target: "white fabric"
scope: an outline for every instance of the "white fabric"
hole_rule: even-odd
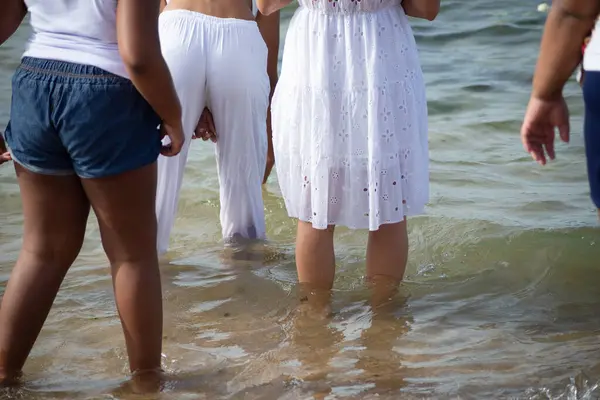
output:
[[[255,17],[257,16],[258,12],[258,10],[256,0],[252,0],[252,11]],[[169,4],[170,0],[166,0],[166,3]]]
[[[30,22],[33,32],[24,55],[28,57],[47,59],[90,65],[100,68],[117,75],[128,77],[117,46],[116,20],[116,0],[24,0],[31,16]]]
[[[382,224],[401,222],[404,217],[422,213],[429,198],[429,173],[427,111],[424,83],[415,42],[408,20],[398,0],[300,0],[300,6],[290,24],[285,43],[282,70],[272,104],[273,136],[278,178],[289,216],[311,223],[316,229],[323,229],[330,225],[343,225],[351,228],[377,230]]]
[[[162,13],[159,22],[162,51],[173,77],[183,110],[183,125],[186,137],[186,145],[179,155],[171,158],[159,157],[158,168],[157,212],[158,224],[158,251],[163,254],[168,248],[170,233],[175,219],[180,190],[192,135],[205,106],[209,107],[213,115],[217,133],[216,155],[220,186],[221,221],[223,237],[227,239],[243,238],[254,239],[265,239],[265,220],[262,196],[262,180],[265,170],[267,146],[266,117],[269,100],[270,85],[267,73],[267,48],[255,21],[216,18],[185,10],[173,10]],[[194,146],[213,145],[200,141],[195,141]]]
[[[583,66],[586,71],[600,71],[600,20],[598,20],[595,27],[591,37],[590,41],[587,46],[584,53]]]

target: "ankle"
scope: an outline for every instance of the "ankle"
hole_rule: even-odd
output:
[[[133,391],[138,394],[148,394],[153,393],[160,392],[163,383],[165,379],[164,371],[160,368],[153,368],[155,369],[138,370],[132,372],[132,377],[131,382]]]
[[[5,369],[0,368],[0,388],[2,387],[6,387],[13,386],[19,383],[19,380],[21,376],[21,372],[10,372]]]

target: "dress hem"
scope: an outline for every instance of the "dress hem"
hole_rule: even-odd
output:
[[[382,225],[389,225],[399,223],[411,218],[427,214],[425,213],[425,206],[418,211],[413,211],[405,213],[403,218],[399,220],[391,220],[384,222],[379,223],[376,228],[372,228],[367,224],[363,226],[361,225],[347,224],[342,222],[329,224],[324,227],[320,225],[316,225],[311,221],[301,218],[298,216],[288,212],[288,217],[307,223],[310,223],[313,228],[319,230],[326,230],[329,226],[344,227],[353,230],[367,230],[371,232],[378,231]]]

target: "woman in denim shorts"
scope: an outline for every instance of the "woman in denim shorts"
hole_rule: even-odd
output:
[[[12,82],[12,100],[10,121],[5,133],[6,145],[14,162],[21,194],[24,218],[23,246],[5,291],[0,310],[0,384],[17,378],[41,329],[64,277],[80,251],[91,206],[97,216],[104,249],[110,262],[117,305],[124,330],[131,371],[142,376],[154,375],[160,368],[162,337],[162,302],[156,243],[155,197],[156,185],[156,163],[159,153],[172,156],[179,152],[183,143],[180,107],[169,72],[161,54],[158,36],[159,0],[8,0],[3,2],[0,17],[0,45],[11,36],[29,11],[34,32]],[[161,147],[161,135],[168,135],[172,141],[169,147]]]

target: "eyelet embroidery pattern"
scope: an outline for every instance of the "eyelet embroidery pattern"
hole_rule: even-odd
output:
[[[276,153],[278,179],[289,215],[311,223],[320,230],[332,224],[361,229],[378,229],[381,224],[400,222],[404,217],[422,213],[429,198],[429,173],[426,101],[424,83],[412,31],[405,15],[392,7],[400,5],[400,0],[299,0],[302,7],[293,18],[287,35],[281,75],[274,95],[272,107],[274,149]]]
[[[397,0],[299,0],[300,5],[310,9],[317,10],[322,13],[329,14],[339,14],[370,13],[387,7],[399,5],[401,1]],[[385,30],[385,26],[381,27]]]

